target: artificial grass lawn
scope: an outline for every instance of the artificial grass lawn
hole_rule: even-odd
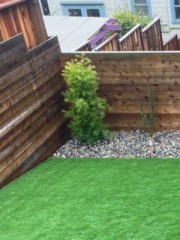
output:
[[[1,190],[0,191],[0,240],[30,240],[34,239],[43,240],[92,240],[131,240],[144,240],[148,239],[157,240],[171,240],[180,239],[180,160],[176,159],[163,160],[149,159],[84,159],[79,160],[71,159],[67,160],[55,159],[50,159]]]

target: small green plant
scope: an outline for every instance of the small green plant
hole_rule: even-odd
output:
[[[120,8],[118,8],[114,13],[113,17],[117,19],[119,24],[121,25],[122,29],[121,34],[121,38],[124,35],[139,23],[140,23],[142,28],[143,28],[149,24],[149,23],[153,20],[141,12],[140,11],[135,13],[133,13],[129,10],[125,10]]]
[[[66,63],[65,69],[63,71],[63,75],[67,82],[68,89],[65,93],[65,102],[70,103],[70,109],[67,111],[65,111],[65,116],[70,118],[70,122],[69,126],[72,132],[72,136],[80,140],[91,144],[98,140],[108,137],[110,133],[107,125],[103,123],[105,116],[105,112],[109,107],[105,99],[103,99],[97,96],[98,84],[98,79],[95,67],[91,65],[91,60],[83,55],[79,56],[75,56],[78,58]]]
[[[147,77],[146,80],[147,81],[148,95],[149,112],[148,114],[144,112],[142,104],[139,100],[138,95],[137,96],[140,110],[141,116],[141,120],[144,127],[147,128],[148,131],[151,138],[153,137],[155,124],[156,122],[156,116],[154,108],[154,98],[153,94],[152,87],[149,82],[149,77]]]

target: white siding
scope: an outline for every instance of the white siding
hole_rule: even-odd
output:
[[[152,13],[153,17],[157,17],[157,16],[161,18],[162,22],[163,38],[164,42],[166,41],[175,34],[177,33],[180,37],[180,24],[172,24],[171,8],[170,4],[170,0],[151,0]]]
[[[79,2],[77,3],[82,2],[82,4],[88,2],[86,3],[92,2],[91,0],[48,0],[50,11],[52,15],[58,15],[63,16],[63,12],[61,4],[71,2],[69,3],[75,2],[73,3]],[[115,9],[119,6],[123,8],[128,4],[128,0],[103,0],[105,1],[100,0],[96,0],[96,1],[92,1],[97,3],[100,2],[100,3],[104,2],[104,4],[107,18],[112,16]],[[93,5],[95,5],[94,3]]]

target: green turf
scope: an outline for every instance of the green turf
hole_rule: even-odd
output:
[[[0,240],[31,240],[35,239],[42,240],[119,240],[171,240],[180,239],[180,160],[176,159],[163,160],[149,159],[142,160],[138,159],[112,159],[56,160],[50,159],[47,161],[6,187],[0,190]]]

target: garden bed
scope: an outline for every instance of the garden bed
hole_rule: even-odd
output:
[[[85,144],[80,142],[75,139],[69,141],[58,150],[56,152],[53,157],[72,158],[86,158],[90,157],[95,158],[112,158],[110,157],[119,158],[128,158],[139,157],[143,158],[150,157],[160,158],[175,157],[180,157],[180,144],[179,146],[180,138],[180,131],[169,131],[159,132],[155,133],[152,139],[152,154],[151,151],[149,134],[144,131],[136,130],[127,132],[123,131],[113,133],[113,136],[108,139],[100,141],[92,145]]]

